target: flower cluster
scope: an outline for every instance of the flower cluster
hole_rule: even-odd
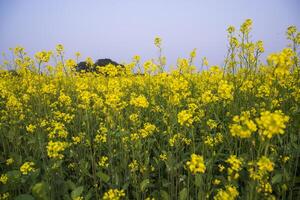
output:
[[[102,156],[99,161],[98,164],[101,168],[102,167],[107,168],[109,164],[108,161],[108,157],[106,156]]]
[[[2,174],[0,177],[0,183],[5,184],[7,183],[8,179],[7,175],[6,174]]]
[[[49,158],[53,158],[62,159],[64,158],[64,155],[62,153],[68,146],[69,148],[69,144],[66,142],[57,141],[53,142],[54,141],[49,141],[47,147],[47,153],[49,157]]]
[[[247,138],[251,137],[251,134],[257,130],[257,127],[253,120],[250,119],[250,112],[248,111],[244,112],[242,112],[240,116],[234,116],[233,121],[234,123],[229,126],[231,135],[234,136],[236,136],[242,138]]]
[[[149,104],[145,96],[141,95],[137,97],[132,97],[130,101],[130,104],[135,106],[138,107],[142,108],[146,108],[150,105]]]
[[[224,189],[217,190],[219,191],[217,193],[215,197],[214,195],[214,200],[235,200],[239,195],[239,193],[236,187],[231,185],[227,185],[224,191]]]
[[[113,189],[109,189],[108,191],[104,193],[103,198],[103,200],[119,200],[123,197],[125,197],[125,193],[124,190]]]
[[[35,166],[34,162],[25,162],[20,168],[20,172],[25,175],[26,175],[31,172],[34,171],[35,171],[34,165]]]
[[[225,161],[230,164],[230,167],[228,169],[228,180],[237,179],[239,178],[239,172],[240,172],[242,168],[243,160],[238,158],[236,155],[232,155]]]
[[[201,173],[205,173],[206,167],[205,165],[203,156],[201,156],[196,154],[192,154],[191,156],[191,160],[186,162],[186,164],[188,168],[192,174]]]
[[[184,125],[189,127],[190,126],[192,125],[193,121],[193,113],[189,110],[183,110],[179,112],[178,115],[178,123],[183,126],[184,126]]]
[[[263,137],[266,137],[270,139],[275,135],[282,134],[284,134],[284,130],[286,127],[286,122],[290,121],[289,120],[289,117],[283,114],[281,110],[277,110],[274,112],[266,111],[262,112],[260,117],[256,119],[256,121],[258,125],[259,130],[258,130],[260,135]]]

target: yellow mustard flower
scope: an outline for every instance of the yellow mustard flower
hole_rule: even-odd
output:
[[[102,167],[107,168],[109,164],[108,161],[108,157],[106,156],[102,156],[99,161],[98,164],[101,168]]]
[[[125,197],[125,193],[123,189],[122,190],[114,189],[109,189],[108,191],[104,193],[103,198],[103,200],[119,200],[123,197]]]
[[[139,169],[139,165],[137,161],[138,160],[134,160],[127,166],[129,167],[131,172],[134,172],[138,170]]]
[[[145,96],[141,95],[137,96],[139,97],[132,97],[130,101],[130,104],[135,106],[138,107],[142,108],[146,108],[150,105],[149,104]]]
[[[35,171],[34,165],[35,166],[34,162],[25,162],[20,168],[20,170],[23,175],[27,175],[29,173],[33,171]]]
[[[14,159],[12,158],[10,158],[6,160],[6,165],[8,166],[13,164],[14,163]]]
[[[251,134],[257,130],[257,127],[253,120],[250,119],[250,111],[243,111],[240,116],[237,115],[233,117],[233,121],[234,123],[229,126],[231,135],[234,136],[236,136],[242,138],[247,138],[251,137]]]
[[[239,192],[238,192],[236,187],[231,185],[227,185],[225,188],[225,190],[223,189],[219,189],[216,195],[215,197],[214,195],[214,200],[233,200],[237,199],[238,195],[239,197]]]
[[[192,174],[201,173],[205,173],[206,167],[205,165],[203,156],[201,156],[196,154],[192,154],[191,156],[191,160],[186,162],[186,164],[188,168]]]
[[[0,183],[5,184],[6,184],[8,180],[8,176],[5,174],[1,174],[0,179]]]
[[[26,129],[28,133],[33,133],[35,131],[36,127],[35,125],[29,124],[27,127],[26,125]]]
[[[257,163],[258,166],[260,171],[265,171],[272,172],[274,169],[274,164],[270,159],[265,156],[262,156]]]
[[[53,158],[62,159],[64,158],[64,155],[62,153],[68,146],[69,148],[69,144],[66,142],[57,141],[53,142],[54,141],[49,141],[47,147],[47,153],[49,157],[49,158]]]
[[[193,121],[193,115],[190,110],[183,110],[179,112],[177,118],[178,116],[178,123],[183,126],[185,125],[189,127],[190,126],[192,125]]]
[[[258,131],[260,135],[260,136],[269,138],[269,139],[273,137],[274,135],[283,134],[284,134],[284,130],[286,127],[286,122],[290,121],[289,120],[289,117],[283,114],[281,110],[277,110],[274,112],[266,111],[262,112],[260,117],[258,118],[256,118],[256,123],[257,122],[259,130]]]

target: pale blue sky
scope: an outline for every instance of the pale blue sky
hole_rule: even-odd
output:
[[[261,39],[265,42],[266,53],[279,51],[286,46],[285,31],[288,25],[295,25],[300,29],[300,0],[294,0],[159,0],[144,1],[140,0],[6,0],[0,0],[0,52],[8,52],[8,48],[21,44],[31,55],[37,51],[54,49],[56,44],[61,43],[65,46],[68,57],[72,57],[76,51],[81,52],[83,61],[88,55],[94,59],[101,58],[110,58],[118,62],[129,62],[134,54],[140,54],[143,61],[156,56],[157,52],[153,43],[154,36],[160,36],[163,40],[163,50],[169,65],[174,65],[178,57],[187,57],[193,48],[197,48],[198,56],[195,64],[200,66],[200,57],[206,56],[211,64],[221,65],[226,53],[226,28],[230,25],[239,26],[246,18],[251,18],[254,22],[252,35],[254,40]]]

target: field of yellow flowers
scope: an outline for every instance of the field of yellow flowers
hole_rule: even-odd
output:
[[[63,45],[57,45],[55,52],[45,51],[36,53],[34,58],[30,58],[22,47],[13,48],[14,58],[10,61],[4,61],[0,77],[0,199],[33,200],[46,200],[133,199],[144,200],[203,199],[226,200],[243,199],[247,200],[266,199],[300,199],[300,66],[299,57],[300,35],[295,26],[288,27],[286,34],[288,41],[288,47],[277,53],[269,55],[266,62],[260,61],[260,55],[264,52],[263,41],[250,41],[252,22],[249,18],[240,27],[237,32],[231,25],[228,29],[228,51],[224,66],[209,66],[209,70],[200,70],[193,63],[197,50],[192,51],[188,59],[178,59],[177,67],[168,71],[164,70],[166,60],[162,53],[161,38],[156,38],[154,42],[160,54],[157,59],[149,60],[142,64],[139,56],[135,56],[131,63],[117,67],[110,65],[98,68],[97,72],[78,72],[74,70],[80,54],[76,54],[76,59],[65,59]],[[202,67],[208,65],[207,59],[203,59]],[[10,72],[3,69],[8,67],[16,70]],[[92,65],[93,61],[88,57],[87,64]]]

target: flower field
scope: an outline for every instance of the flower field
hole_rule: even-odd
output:
[[[204,57],[200,65],[195,64],[196,50],[191,51],[189,58],[178,59],[177,66],[169,70],[165,70],[166,59],[163,55],[162,40],[156,37],[154,43],[159,53],[158,58],[141,63],[139,56],[134,56],[133,61],[123,66],[108,65],[104,67],[99,67],[96,72],[76,72],[75,68],[80,56],[78,52],[75,59],[65,59],[63,46],[58,44],[55,51],[40,51],[31,59],[22,47],[11,49],[14,55],[13,59],[4,61],[0,76],[0,199],[33,200],[41,200],[136,199],[140,200],[204,199],[225,200],[244,199],[248,200],[265,199],[300,199],[300,66],[299,57],[300,35],[295,26],[288,27],[286,34],[288,46],[278,53],[270,54],[264,62],[259,57],[264,52],[263,41],[251,41],[252,20],[248,19],[236,30],[231,25],[228,29],[228,52],[223,66],[210,66]],[[87,57],[87,62],[91,67],[93,60]],[[16,69],[10,72],[4,68]]]

